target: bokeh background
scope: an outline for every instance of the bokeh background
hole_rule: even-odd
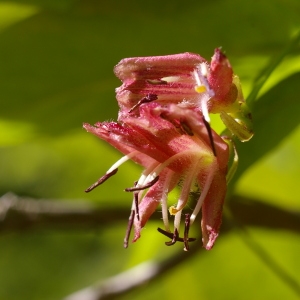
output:
[[[164,247],[166,238],[156,232],[156,221],[149,223],[143,233],[142,239],[125,250],[122,246],[128,216],[119,212],[130,210],[131,196],[122,190],[132,185],[141,172],[140,167],[129,162],[122,166],[117,175],[88,195],[83,191],[104,173],[121,156],[118,152],[82,129],[82,122],[93,123],[106,120],[116,120],[118,109],[114,89],[122,83],[113,75],[113,67],[124,57],[171,54],[189,51],[198,53],[209,60],[215,48],[221,46],[229,58],[236,74],[240,76],[246,97],[250,93],[256,78],[273,57],[280,55],[300,26],[300,0],[269,0],[255,1],[223,0],[152,1],[54,0],[18,0],[12,1],[0,1],[0,194],[4,195],[0,201],[0,299],[59,299],[148,260],[163,260],[182,250],[182,245]],[[125,295],[119,299],[152,299],[156,296],[167,299],[285,299],[298,299],[300,278],[300,236],[297,228],[287,229],[283,220],[275,215],[267,214],[260,216],[279,226],[247,226],[248,235],[241,234],[237,224],[222,234],[211,252],[199,251],[155,281]],[[267,125],[263,130],[257,125],[255,129],[259,138],[239,147],[244,161],[230,192],[241,201],[253,201],[299,217],[300,207],[299,185],[300,171],[300,129],[298,125],[300,109],[300,48],[294,47],[269,78],[260,94],[266,104],[256,110],[260,124],[266,121]],[[25,226],[18,214],[8,216],[5,202],[8,192],[34,202],[47,203],[49,212],[56,209],[59,216],[63,206],[67,210],[74,207],[87,217],[85,223],[64,218],[58,221],[33,222],[32,226]],[[107,220],[92,221],[92,211],[107,211]],[[249,246],[253,241],[259,245],[266,257],[257,248]],[[214,125],[221,130],[216,120]]]

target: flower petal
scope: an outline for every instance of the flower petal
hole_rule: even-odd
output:
[[[158,96],[157,102],[161,103],[165,102],[172,103],[181,103],[183,99],[196,100],[197,94],[194,90],[195,83],[192,74],[197,65],[206,61],[199,55],[186,52],[187,53],[163,56],[145,57],[127,58],[120,61],[114,70],[117,77],[123,82],[122,86],[116,89],[117,99],[121,109],[127,111],[132,108],[135,104],[148,94],[153,94]]]
[[[238,94],[237,87],[233,83],[233,71],[228,59],[221,51],[219,48],[217,48],[212,58],[210,66],[210,71],[207,78],[210,86],[214,90],[215,96],[209,102],[210,108],[210,112],[214,113],[218,113],[227,106],[233,103],[237,98]]]
[[[227,189],[226,176],[222,172],[218,171],[215,174],[207,195],[202,206],[202,222],[201,220],[203,246],[208,250],[212,248],[219,233],[219,231],[222,221],[222,215],[223,205],[226,194]]]

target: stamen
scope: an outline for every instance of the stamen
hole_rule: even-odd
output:
[[[176,216],[185,206],[188,200],[192,185],[199,171],[199,164],[201,163],[201,159],[197,159],[199,160],[192,164],[189,170],[185,176],[184,181],[178,201],[176,207],[172,206],[168,209],[171,215],[175,215],[174,226],[179,230],[181,216],[180,215]]]
[[[198,93],[202,93],[206,92],[206,87],[203,85],[199,85],[195,86],[195,91]]]
[[[169,193],[171,188],[170,187],[172,179],[173,181],[174,171],[170,170],[167,171],[165,182],[164,180],[163,191],[164,191],[161,199],[162,215],[164,225],[166,230],[169,231],[170,231],[169,220],[168,209],[168,205],[167,201],[168,197],[168,193]]]
[[[157,228],[158,232],[159,232],[168,237],[172,239],[173,239],[174,235],[173,233],[166,231],[160,228]],[[178,236],[177,239],[178,242],[186,242],[183,240],[185,239]],[[188,238],[188,242],[191,242],[196,241],[196,238]]]
[[[128,243],[130,235],[134,220],[135,212],[134,210],[131,210],[131,214],[130,214],[127,228],[124,240],[124,248],[128,248]]]
[[[134,196],[135,210],[137,219],[138,221],[140,220],[139,213],[139,208],[138,197],[139,193],[137,191],[136,193],[135,191]]]
[[[129,160],[134,156],[139,153],[141,152],[137,151],[133,151],[128,154],[120,158],[117,162],[112,165],[106,173],[109,173],[115,169],[116,169],[121,165],[128,160]]]
[[[189,243],[188,245],[189,240],[188,235],[189,235],[190,223],[190,214],[185,214],[185,221],[184,238],[184,251],[189,251]]]
[[[128,192],[132,192],[139,191],[149,188],[155,184],[159,179],[159,176],[156,176],[153,180],[146,184],[142,186],[135,186],[130,188],[126,188],[125,191]]]
[[[215,174],[216,169],[216,165],[214,164],[212,164],[211,169],[208,175],[204,186],[198,201],[190,218],[190,225],[193,224],[194,221],[202,206],[204,199],[205,199],[211,185],[213,178]]]
[[[99,179],[93,184],[88,188],[84,191],[87,193],[91,191],[95,188],[103,183],[112,176],[116,174],[118,170],[118,168],[117,168],[113,170],[112,171],[108,172],[103,176]]]
[[[130,113],[142,104],[151,102],[158,99],[158,98],[156,94],[152,94],[150,93],[148,94],[143,98],[129,110],[128,113]]]
[[[208,104],[207,104],[210,98],[209,98],[207,94],[205,98],[204,96],[201,100],[201,110],[205,120],[208,122],[206,123],[210,123],[210,118],[208,108]]]
[[[195,87],[195,91],[198,92],[198,88],[200,93],[203,92],[207,92],[209,96],[210,97],[214,97],[215,93],[214,92],[210,87],[207,79],[208,73],[208,68],[207,64],[203,63],[199,64],[201,65],[198,65],[197,69],[194,70],[193,74],[197,85]]]
[[[151,174],[155,168],[160,165],[160,163],[155,161],[155,162],[148,167],[148,168],[143,171],[141,176],[138,181],[137,185],[140,186],[144,184],[146,181],[147,183],[147,179],[149,175],[150,174]],[[153,178],[156,177],[155,175]]]
[[[214,156],[216,157],[217,155],[215,146],[213,138],[212,131],[210,125],[206,120],[204,116],[203,117],[203,121],[208,133],[210,141]]]
[[[179,237],[179,233],[177,229],[178,228],[175,228],[172,240],[168,242],[166,242],[164,243],[168,246],[170,246],[176,243]]]
[[[177,159],[186,155],[187,156],[191,155],[196,154],[196,152],[193,148],[192,150],[189,149],[175,154],[162,163],[158,164],[158,166],[154,168],[154,169],[147,177],[145,181],[147,182],[148,180],[149,182],[154,179],[153,178],[157,177],[160,172],[166,168],[166,167],[172,163]]]

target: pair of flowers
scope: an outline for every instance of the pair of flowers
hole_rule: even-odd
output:
[[[216,49],[210,64],[198,54],[187,53],[165,56],[130,58],[121,60],[114,70],[117,77],[123,82],[122,86],[116,89],[117,98],[120,108],[117,122],[102,122],[94,125],[84,124],[84,128],[112,145],[125,155],[85,192],[88,192],[105,181],[117,172],[119,166],[127,160],[132,160],[144,167],[141,177],[135,182],[134,186],[125,190],[134,194],[129,222],[123,246],[127,247],[131,228],[134,227],[134,242],[140,237],[142,229],[157,207],[161,206],[164,229],[157,229],[171,239],[166,245],[172,245],[177,242],[183,242],[185,251],[189,249],[189,242],[196,240],[189,237],[189,229],[202,209],[202,217],[201,224],[203,245],[208,250],[212,248],[218,235],[222,217],[222,208],[226,194],[228,179],[228,163],[230,159],[229,142],[233,134],[243,141],[250,139],[252,135],[248,120],[250,116],[243,99],[238,78],[233,73],[230,63],[220,49]],[[218,113],[229,130],[228,137],[220,137],[210,126],[209,113]],[[170,206],[168,202],[168,195],[177,185],[181,189],[176,205]],[[193,210],[186,206],[192,195],[199,195]],[[170,216],[174,219],[173,229],[169,222]],[[184,224],[181,229],[181,219],[184,219]]]

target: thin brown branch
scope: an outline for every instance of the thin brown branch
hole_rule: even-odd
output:
[[[231,211],[236,221],[244,226],[251,226],[268,228],[275,229],[280,229],[292,231],[296,233],[300,233],[300,211],[293,210],[289,210],[274,206],[262,201],[257,200],[239,196],[233,196],[228,202],[227,200],[227,205]]]
[[[122,208],[101,208],[88,202],[49,200],[37,200],[19,197],[11,193],[0,196],[0,232],[15,232],[40,228],[53,228],[57,229],[62,228],[68,228],[72,230],[83,228],[96,228],[100,226],[107,226],[114,223],[118,220],[127,222],[130,209]],[[226,202],[237,221],[245,226],[254,226],[267,228],[288,230],[299,233],[300,231],[300,212],[284,210],[257,200],[235,196]],[[158,220],[162,217],[158,213],[153,215],[152,220]],[[221,228],[223,232],[227,229],[226,220]]]
[[[88,228],[86,227],[95,228],[105,225],[109,225],[119,219],[125,219],[129,210],[120,208],[116,209],[105,209],[98,207],[87,201],[79,201],[43,200],[44,199],[37,200],[30,198],[19,197],[11,193],[8,193],[0,197],[0,233],[7,232],[15,232],[40,228],[67,229],[65,228],[73,229]]]

